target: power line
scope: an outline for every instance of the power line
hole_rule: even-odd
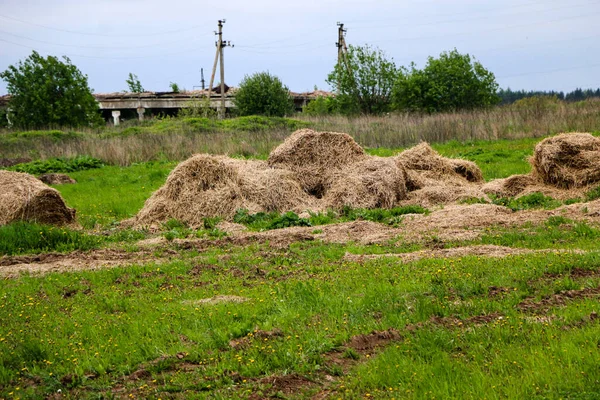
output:
[[[203,27],[202,25],[193,26],[191,27],[168,31],[150,33],[142,34],[113,34],[115,35],[107,34],[101,34],[84,32],[65,29],[52,27],[23,20],[10,16],[4,15],[0,15],[0,18],[8,19],[11,20],[26,24],[60,32],[83,35],[87,36],[110,37],[116,38],[135,37],[140,37],[159,36],[169,34],[177,33],[194,30]]]
[[[159,46],[166,45],[170,45],[174,43],[178,43],[180,41],[172,41],[152,44],[148,44],[137,46],[103,46],[81,45],[74,45],[57,43],[36,39],[0,30],[0,33],[22,39],[49,45],[56,46],[77,48],[86,49],[105,49],[109,50],[118,49],[133,49],[154,47]],[[207,34],[199,36],[206,36]]]
[[[433,21],[411,25],[409,27],[418,27],[442,24],[446,23],[459,22],[465,22],[483,19],[487,19],[499,17],[511,17],[530,13],[533,11],[526,11],[522,12],[508,14],[499,14],[480,16],[473,18],[460,19],[436,21]],[[545,12],[582,7],[592,5],[599,4],[599,2],[590,2],[586,3],[564,6],[541,10],[536,11],[538,12]],[[379,24],[371,26],[358,26],[354,29],[358,30],[367,29],[383,29],[393,27],[398,27],[397,23],[393,25],[383,25]],[[409,20],[414,21],[414,17]]]
[[[533,5],[544,4],[548,3],[545,1],[538,1],[534,2],[521,4],[515,6],[509,7],[503,6],[474,12],[479,13],[494,11],[499,10],[504,10],[512,8],[520,8],[529,6]],[[444,14],[438,14],[435,16],[442,17],[451,17],[460,15],[464,15],[473,13],[473,10],[463,12]],[[349,21],[345,21],[354,24],[370,23],[375,21],[363,20],[351,20]],[[427,15],[421,15],[408,18],[401,19],[411,21],[417,18],[421,18],[429,16]],[[392,20],[396,22],[399,20],[397,19],[379,19],[379,21],[390,21]]]
[[[187,49],[187,50],[170,53],[164,53],[151,55],[139,56],[126,56],[122,57],[108,56],[94,56],[79,54],[72,53],[64,54],[70,58],[74,57],[78,57],[94,59],[120,60],[137,59],[141,59],[159,57],[164,57],[190,53],[197,48]],[[17,46],[34,50],[40,51],[38,47],[34,47],[17,43],[7,40],[0,38],[0,41],[11,44]]]
[[[542,21],[534,23],[530,22],[525,24],[520,24],[504,26],[503,27],[481,30],[448,34],[444,34],[418,37],[405,37],[372,41],[369,43],[379,43],[403,40],[420,40],[433,39],[469,35],[498,31],[516,28],[547,24],[555,22],[559,22],[598,15],[600,12],[596,12],[594,13],[589,13],[566,17],[562,17],[557,19]]]
[[[521,73],[509,75],[501,76],[497,77],[498,79],[502,79],[522,76],[535,75],[539,75],[557,72],[567,71],[572,70],[590,68],[595,67],[599,67],[600,63],[595,64],[590,64],[572,67],[559,68],[550,70],[542,71],[537,71]]]

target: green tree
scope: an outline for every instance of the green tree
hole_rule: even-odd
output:
[[[494,74],[486,69],[469,55],[460,53],[455,49],[449,52],[443,52],[438,59],[429,56],[426,67],[422,70],[416,69],[414,62],[409,69],[401,68],[393,88],[393,101],[395,108],[403,111],[434,112],[441,112],[489,107],[499,103],[500,99],[497,94],[498,86]]]
[[[141,83],[136,74],[130,73],[129,72],[128,78],[126,82],[128,86],[129,92],[134,93],[142,93],[145,91],[141,84]]]
[[[98,106],[88,85],[87,76],[82,74],[71,62],[68,57],[63,57],[63,62],[53,56],[43,57],[34,51],[29,57],[15,66],[11,65],[0,76],[7,84],[8,91],[11,96],[9,104],[11,122],[16,126],[26,128],[40,128],[52,125],[59,126],[73,126],[96,125],[102,123],[102,119],[98,111]]]
[[[318,96],[317,98],[309,102],[303,108],[303,113],[307,115],[316,116],[321,116],[334,114],[339,113],[339,105],[335,97],[329,96]]]
[[[388,60],[383,51],[366,46],[354,46],[350,45],[347,56],[347,61],[336,64],[335,68],[328,76],[327,81],[336,91],[336,100],[339,105],[340,112],[348,114],[364,113],[369,114],[376,114],[391,111],[391,92],[397,73],[397,69],[393,60]]]
[[[169,85],[170,87],[172,92],[175,93],[179,93],[180,91],[180,89],[177,83],[172,82],[171,81]]]
[[[248,76],[247,74],[241,82],[233,100],[237,113],[242,116],[253,115],[276,116],[280,117],[294,113],[294,104],[288,88],[283,84],[279,78],[267,72],[261,72]]]

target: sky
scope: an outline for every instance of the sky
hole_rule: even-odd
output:
[[[600,32],[597,27],[600,16],[600,0],[485,0],[403,0],[308,0],[294,1],[268,0],[230,0],[217,2],[202,0],[0,0],[0,71],[23,60],[34,50],[42,55],[67,56],[88,78],[90,87],[97,93],[117,92],[127,90],[126,80],[130,72],[136,74],[147,91],[168,91],[171,81],[183,89],[191,90],[199,87],[203,68],[207,86],[214,61],[217,20],[225,19],[223,38],[235,46],[225,48],[225,83],[236,87],[245,75],[266,71],[278,76],[292,91],[330,90],[325,80],[337,60],[337,22],[343,22],[347,29],[346,40],[348,44],[377,46],[400,67],[415,62],[419,68],[424,66],[429,56],[437,57],[442,52],[454,49],[473,56],[495,75],[500,88],[569,91],[579,88],[600,88]],[[5,81],[0,81],[0,95],[7,93]]]

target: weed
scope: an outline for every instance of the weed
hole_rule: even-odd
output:
[[[51,251],[64,252],[76,250],[87,250],[99,247],[104,240],[100,237],[69,229],[25,222],[16,222],[8,225],[0,226],[0,254],[10,255],[19,254],[47,252]]]
[[[12,171],[28,173],[34,175],[38,175],[48,173],[66,173],[91,169],[99,168],[104,165],[102,161],[93,157],[83,156],[72,158],[56,158],[34,161],[26,163],[18,164],[7,169]]]
[[[561,202],[543,194],[538,192],[537,192],[517,198],[509,198],[490,196],[493,204],[503,206],[515,211],[540,208],[547,209],[551,209],[559,207],[562,203]]]
[[[600,186],[597,186],[586,193],[585,198],[586,196],[586,201],[592,201],[600,198]]]

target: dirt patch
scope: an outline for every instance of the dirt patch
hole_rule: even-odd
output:
[[[594,270],[579,268],[574,268],[566,273],[544,273],[543,278],[553,279],[558,278],[565,276],[569,276],[574,279],[589,278],[600,277],[600,270]]]
[[[0,170],[0,186],[2,189],[0,192],[0,225],[8,224],[14,221],[22,220],[26,221],[57,225],[66,225],[74,222],[75,216],[75,210],[67,207],[59,192],[54,189],[49,187],[31,175],[23,173],[4,171]]]
[[[225,221],[220,221],[216,226],[216,228],[228,234],[229,235],[238,235],[240,234],[248,231],[248,228],[244,225],[236,223]]]
[[[65,174],[55,173],[50,173],[39,176],[39,180],[46,184],[50,185],[73,184],[78,183],[74,179]]]
[[[536,300],[535,298],[528,298],[522,301],[517,307],[519,309],[524,312],[535,313],[545,312],[551,308],[564,306],[569,302],[574,301],[579,299],[596,298],[600,296],[600,287],[596,287],[594,288],[587,288],[579,290],[574,290],[562,291],[556,294],[545,297],[540,300]]]
[[[505,296],[506,294],[510,293],[511,289],[506,287],[489,286],[488,291],[488,297],[492,298],[501,297]]]
[[[287,375],[279,375],[262,378],[258,382],[261,387],[260,389],[260,395],[255,393],[249,396],[249,399],[257,400],[283,396],[297,395],[319,385],[320,384],[298,374],[289,374]]]
[[[426,258],[458,258],[468,256],[476,256],[501,258],[510,256],[537,252],[535,250],[512,248],[503,246],[489,245],[481,245],[477,246],[471,246],[443,249],[423,250],[415,252],[409,253],[381,254],[363,255],[358,255],[346,253],[343,260],[358,262],[369,260],[389,257],[396,258],[404,262],[411,262]]]
[[[218,295],[213,297],[196,300],[188,300],[183,302],[184,304],[193,305],[213,305],[223,303],[241,303],[246,302],[251,300],[244,297],[232,295]]]
[[[397,329],[391,328],[384,331],[374,331],[368,334],[363,334],[354,336],[343,346],[323,355],[328,365],[340,367],[345,374],[352,368],[359,363],[361,359],[368,357],[379,349],[383,348],[393,342],[401,341],[402,337]],[[332,377],[332,382],[336,379]]]
[[[235,350],[239,350],[248,347],[255,338],[266,340],[283,337],[283,333],[280,329],[275,329],[270,331],[256,330],[248,334],[247,336],[235,339],[230,340],[229,344],[231,348]]]
[[[385,331],[374,331],[365,335],[359,335],[352,337],[345,347],[351,348],[358,352],[368,352],[387,345],[391,342],[401,340],[401,336],[397,330],[391,328]]]
[[[0,257],[0,277],[9,278],[16,278],[22,274],[41,275],[56,272],[70,272],[86,270],[92,270],[137,264],[155,262],[167,262],[169,257],[178,254],[172,250],[165,250],[162,258],[158,258],[149,250],[132,253],[114,249],[101,249],[87,252],[77,251],[68,254],[52,253],[35,255],[17,256],[8,256]]]
[[[12,159],[6,158],[1,158],[0,161],[0,168],[5,168],[13,166],[18,164],[30,162],[33,160],[29,158],[16,158]]]

